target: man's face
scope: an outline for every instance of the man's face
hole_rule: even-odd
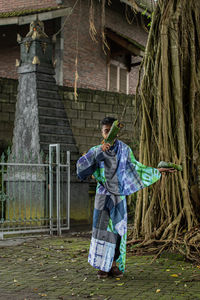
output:
[[[102,130],[101,130],[103,138],[106,139],[108,136],[111,126],[112,125],[103,125],[102,128]]]

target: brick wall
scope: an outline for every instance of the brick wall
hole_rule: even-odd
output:
[[[0,12],[6,12],[15,10],[19,10],[35,8],[46,7],[52,7],[57,5],[56,1],[54,0],[16,0],[8,0],[10,1],[4,0],[0,0]]]
[[[120,119],[125,105],[126,105],[126,112],[123,119],[125,126],[121,132],[121,139],[135,149],[136,153],[138,149],[138,133],[134,132],[133,126],[133,122],[135,119],[135,100],[133,95],[128,96],[124,94],[90,90],[88,89],[78,89],[78,101],[75,103],[73,88],[67,87],[63,87],[59,89],[63,99],[68,119],[69,119],[74,136],[80,153],[83,153],[89,150],[92,146],[100,144],[102,140],[100,122],[105,116],[111,116]]]
[[[100,121],[106,116],[112,116],[120,119],[125,103],[126,105],[126,112],[123,121],[125,125],[122,131],[121,139],[128,144],[131,145],[135,153],[137,153],[138,148],[138,133],[133,130],[133,122],[135,119],[135,111],[134,98],[131,94],[129,96],[122,94],[84,89],[79,89],[78,92],[79,96],[77,102],[74,101],[74,92],[72,87],[59,87],[60,94],[63,100],[67,115],[70,122],[73,134],[80,153],[87,151],[91,147],[100,143],[102,139],[100,131]],[[0,150],[5,149],[9,145],[11,145],[12,141],[14,121],[14,116],[17,92],[18,81],[16,80],[0,78]]]
[[[65,25],[64,36],[64,71],[63,69],[64,77],[64,84],[68,86],[74,86],[75,68],[75,61],[77,45],[77,31],[78,33],[78,72],[79,78],[77,87],[104,90],[106,90],[107,86],[107,67],[106,56],[102,50],[102,47],[100,39],[101,25],[101,3],[94,1],[95,7],[95,25],[98,33],[97,35],[98,43],[93,42],[89,34],[89,1],[82,1],[81,6],[77,5],[73,13],[70,17]],[[114,30],[131,38],[142,45],[146,45],[147,35],[142,26],[135,21],[131,24],[128,23],[123,12],[113,10],[112,5],[106,9],[106,26]],[[135,93],[138,76],[138,67],[132,69],[130,76],[130,93]],[[73,0],[66,1],[72,6]]]

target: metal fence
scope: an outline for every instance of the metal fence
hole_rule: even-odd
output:
[[[70,151],[60,152],[60,144],[49,145],[49,155],[42,153],[36,158],[32,157],[31,153],[27,156],[15,158],[9,150],[2,154],[0,161],[0,237],[9,234],[24,233],[47,232],[51,233],[55,232],[59,235],[65,230],[69,229],[70,225]]]

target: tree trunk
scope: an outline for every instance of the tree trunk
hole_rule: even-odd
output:
[[[163,240],[175,240],[184,235],[200,223],[199,211],[200,207],[200,94],[200,8],[199,0],[159,0],[154,13],[144,59],[142,77],[139,81],[136,98],[140,99],[142,107],[141,135],[140,144],[140,155],[139,160],[144,164],[156,167],[160,160],[173,162],[182,165],[184,171],[168,175],[162,175],[161,181],[153,186],[138,193],[136,208],[133,240],[140,238],[147,242],[153,238]]]

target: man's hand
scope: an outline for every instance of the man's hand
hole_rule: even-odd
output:
[[[104,152],[109,150],[111,146],[109,143],[105,143],[101,146],[102,150],[103,152],[104,150]]]
[[[175,173],[177,170],[173,168],[158,168],[158,169],[162,174],[162,172],[167,173]]]

